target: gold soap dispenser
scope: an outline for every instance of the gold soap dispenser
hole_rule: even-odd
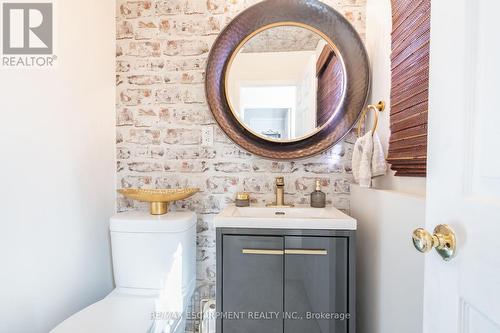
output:
[[[324,208],[326,205],[326,195],[325,193],[321,191],[321,184],[320,180],[316,180],[316,189],[311,194],[311,207],[318,208]]]

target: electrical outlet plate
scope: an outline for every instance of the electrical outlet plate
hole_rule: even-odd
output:
[[[213,146],[214,142],[214,131],[213,126],[204,126],[202,129],[202,146]]]

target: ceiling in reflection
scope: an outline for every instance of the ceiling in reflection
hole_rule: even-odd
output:
[[[280,26],[265,30],[252,37],[244,46],[241,52],[246,53],[280,52],[305,51],[310,51],[315,50],[321,38],[319,35],[309,30],[303,28],[292,26]]]

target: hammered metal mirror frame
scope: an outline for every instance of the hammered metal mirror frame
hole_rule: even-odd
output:
[[[339,142],[355,125],[366,102],[370,84],[370,74],[368,57],[363,42],[353,27],[341,14],[330,7],[316,0],[267,0],[249,8],[233,19],[219,35],[210,52],[206,72],[206,88],[207,100],[216,121],[233,142],[252,153],[267,158],[289,160],[303,158],[318,154]],[[340,105],[326,124],[310,135],[293,141],[279,142],[269,140],[254,134],[239,122],[233,112],[226,96],[226,73],[233,57],[245,41],[267,26],[291,25],[305,27],[320,34],[335,50],[343,63],[345,80],[344,95]]]

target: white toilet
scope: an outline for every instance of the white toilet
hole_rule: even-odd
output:
[[[173,212],[160,216],[153,216],[143,212],[127,212],[116,215],[110,219],[110,225],[114,276],[116,288],[102,300],[91,305],[62,322],[50,332],[57,333],[102,333],[184,333],[187,307],[195,288],[196,275],[195,271],[196,259],[196,215],[191,212]]]

